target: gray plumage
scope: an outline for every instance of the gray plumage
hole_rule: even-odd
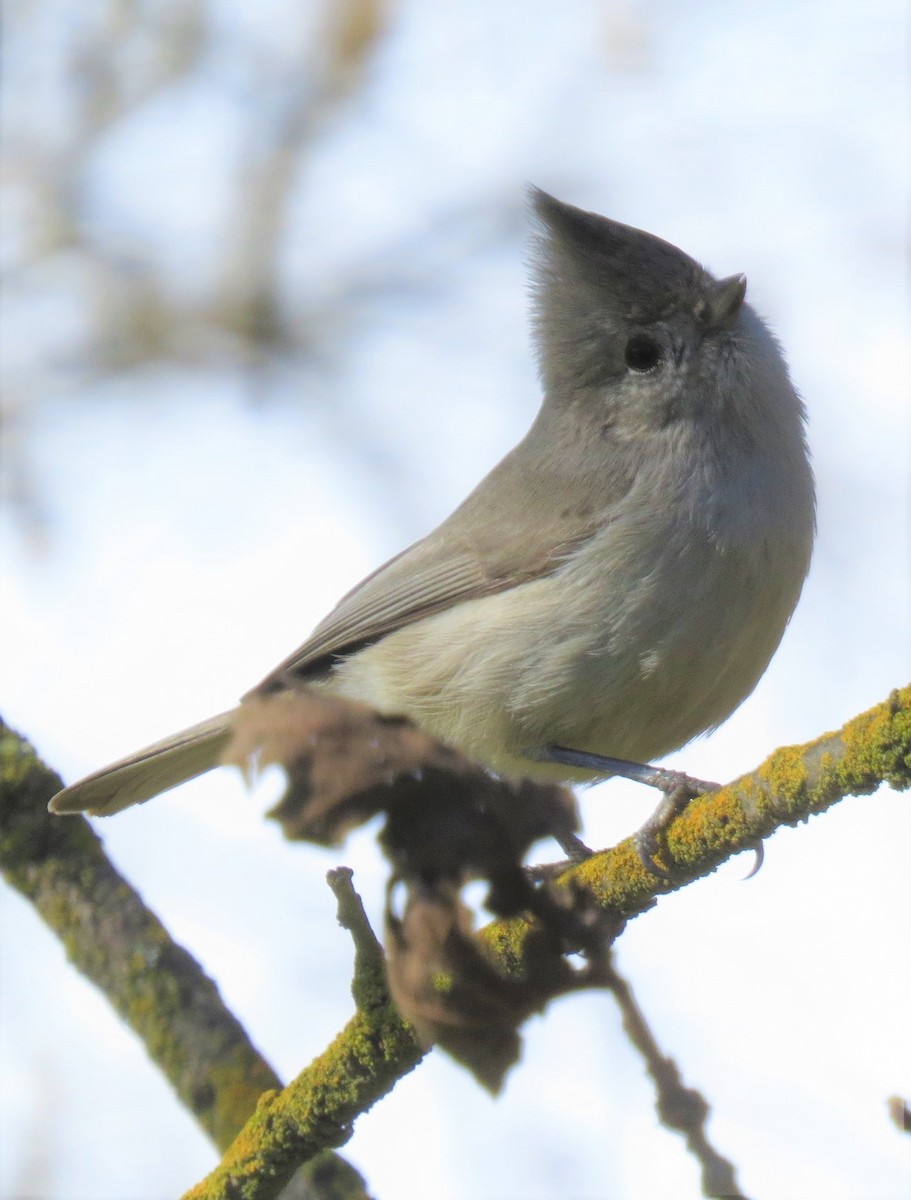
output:
[[[303,680],[411,718],[498,772],[544,779],[586,779],[592,772],[546,762],[546,747],[555,744],[641,762],[662,756],[722,722],[754,688],[781,639],[808,570],[814,531],[814,490],[804,433],[805,410],[790,381],[780,347],[746,300],[743,276],[717,280],[687,255],[654,236],[569,206],[535,190],[531,204],[538,223],[533,322],[545,400],[528,434],[437,529],[385,565],[348,594],[304,643],[250,694]],[[111,813],[215,767],[232,727],[229,711],[91,775],[54,797],[53,810]]]

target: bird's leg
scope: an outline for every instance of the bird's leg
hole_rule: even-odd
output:
[[[663,793],[661,802],[637,833],[635,838],[638,855],[644,867],[652,873],[668,879],[670,875],[655,861],[655,857],[664,846],[664,837],[668,826],[693,798],[717,789],[717,783],[692,778],[684,773],[550,744],[540,752],[540,759],[596,772],[605,776],[621,776],[658,789]]]

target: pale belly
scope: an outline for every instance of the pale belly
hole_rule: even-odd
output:
[[[659,758],[723,721],[752,690],[773,655],[798,597],[805,568],[769,571],[767,561],[690,546],[686,572],[641,571],[636,586],[618,594],[611,588],[613,573],[595,556],[568,564],[561,572],[492,596],[472,600],[405,627],[342,662],[325,684],[334,691],[364,701],[385,712],[401,714],[498,772],[547,780],[590,780],[593,773],[535,761],[535,753],[550,743],[641,762]]]

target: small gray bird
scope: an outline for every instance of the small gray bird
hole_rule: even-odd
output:
[[[440,527],[377,570],[340,601],[304,644],[252,691],[252,696],[304,682],[408,718],[498,773],[542,780],[589,780],[615,771],[617,758],[645,763],[720,725],[752,691],[780,642],[808,571],[815,526],[814,488],[804,431],[805,413],[776,340],[745,300],[746,280],[740,275],[717,280],[686,254],[655,236],[567,205],[536,189],[530,201],[538,224],[534,329],[545,399],[529,432]],[[230,736],[234,709],[193,726],[88,776],[53,797],[51,811],[111,814],[214,768]]]

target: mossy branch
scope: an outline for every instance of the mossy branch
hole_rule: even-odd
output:
[[[265,1095],[251,1120],[234,1142],[215,1171],[185,1195],[184,1200],[273,1200],[301,1162],[328,1146],[340,1146],[350,1137],[354,1120],[394,1087],[398,1079],[418,1064],[425,1052],[394,1008],[387,990],[382,949],[371,929],[359,897],[352,887],[350,869],[341,868],[329,873],[328,880],[338,902],[338,921],[350,932],[355,946],[355,972],[352,987],[357,1013],[324,1052],[281,1092]]]
[[[658,896],[707,875],[730,856],[754,847],[777,828],[802,822],[849,795],[869,794],[885,781],[898,790],[911,787],[911,689],[909,685],[838,730],[807,744],[775,751],[757,770],[691,803],[667,831],[670,880],[646,872],[631,838],[567,871],[561,879],[584,882],[604,908],[627,918],[651,908]],[[189,1193],[193,1200],[212,1200],[216,1197],[262,1200],[276,1195],[297,1165],[326,1148],[344,1143],[355,1120],[419,1061],[422,1052],[392,1007],[368,939],[359,935],[356,1014],[327,1050],[282,1091],[268,1091],[214,1173]],[[85,823],[48,821],[43,805],[60,783],[10,731],[3,730],[3,809],[15,808],[17,820],[4,819],[0,864],[10,881],[39,905],[45,918],[67,940],[74,962],[104,986],[106,966],[92,946],[99,938],[98,884],[91,884],[102,851]],[[175,1008],[182,976],[178,970],[165,988],[160,1010],[149,992],[144,1020],[156,1062],[173,1063],[172,1041],[179,1045],[185,1005]],[[490,950],[507,970],[521,974],[529,921],[496,921],[483,932]],[[127,950],[159,945],[160,925],[148,914],[154,926],[124,943]],[[99,874],[112,901],[127,897],[130,889],[118,876]],[[180,1095],[195,1113],[200,1108],[198,1095],[174,1082]],[[162,1030],[161,1011],[175,1019],[177,1031]],[[250,1065],[236,1073],[249,1094]],[[210,1112],[214,1102],[203,1089],[203,1110]],[[80,863],[84,863],[88,888],[81,882]],[[119,969],[129,979],[129,966]]]
[[[884,781],[901,790],[911,786],[911,685],[834,732],[805,745],[777,750],[755,771],[694,802],[669,826],[667,842],[673,861],[673,881],[664,880],[644,870],[632,838],[570,869],[560,878],[583,880],[605,908],[629,917],[652,907],[658,894],[674,890],[708,874],[730,856],[750,849],[780,826],[797,824],[848,795],[870,794]],[[187,1196],[185,1200],[266,1200],[277,1193],[271,1171],[302,1159],[318,1145],[340,1145],[343,1127],[412,1068],[421,1054],[385,999],[377,980],[375,1007],[365,1004],[330,1048],[281,1093],[268,1098],[232,1147],[220,1167]],[[522,974],[524,943],[533,926],[528,920],[495,921],[483,931],[489,947],[506,970]]]
[[[191,955],[177,943],[105,856],[101,843],[84,818],[53,818],[47,811],[48,800],[63,786],[59,776],[42,763],[30,745],[0,720],[0,869],[8,882],[34,904],[40,915],[61,940],[72,963],[96,985],[144,1043],[149,1054],[219,1150],[223,1152],[254,1111],[262,1093],[281,1088],[281,1080],[254,1047],[240,1024],[225,1006],[215,986]],[[308,1165],[308,1196],[365,1196],[363,1182],[355,1169],[331,1153]]]
[[[644,869],[633,837],[569,869],[559,878],[561,882],[577,881],[591,891],[601,907],[623,917],[633,917],[652,907],[659,895],[674,891],[712,873],[721,863],[741,852],[753,850],[776,829],[801,823],[848,796],[868,795],[885,783],[900,791],[911,787],[911,685],[907,685],[840,728],[803,745],[780,748],[750,773],[691,802],[669,826],[666,837],[668,878],[661,878]],[[483,932],[489,945],[509,971],[521,973],[524,943],[533,925],[522,918],[491,923]]]

